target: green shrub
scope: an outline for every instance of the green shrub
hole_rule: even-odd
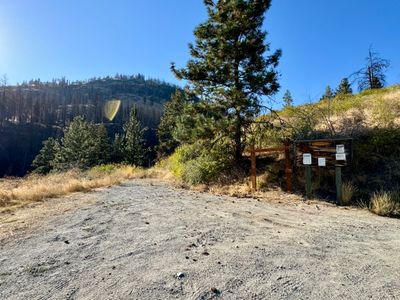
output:
[[[187,162],[196,158],[199,154],[195,147],[192,145],[185,144],[177,148],[173,154],[169,157],[169,168],[173,175],[179,178],[182,178],[185,171],[186,166]]]
[[[177,148],[173,155],[169,159],[169,167],[172,173],[177,177],[181,179],[186,183],[191,184],[209,183],[218,181],[219,177],[228,167],[232,165],[232,158],[227,153],[232,153],[232,151],[228,151],[223,145],[215,145],[211,148],[201,144],[194,144],[192,145],[183,145]]]
[[[117,165],[113,164],[103,164],[101,165],[95,166],[90,169],[91,172],[102,173],[110,173],[116,169]]]

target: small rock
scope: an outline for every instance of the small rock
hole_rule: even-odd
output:
[[[189,259],[189,256],[186,256],[185,259]]]
[[[201,254],[207,256],[210,254],[206,251],[205,251]]]
[[[320,209],[320,208],[317,204],[316,207],[319,211]]]
[[[146,225],[151,224],[149,222],[145,222],[145,224],[148,224]]]
[[[176,274],[176,277],[179,279],[181,279],[185,277],[185,274],[182,272],[180,272]]]
[[[67,240],[64,241],[65,244],[69,244],[70,242]]]
[[[213,287],[211,288],[211,292],[212,292],[219,295],[221,293],[217,288]]]

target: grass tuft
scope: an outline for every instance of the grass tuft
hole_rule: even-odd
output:
[[[357,187],[350,182],[344,182],[342,186],[342,200],[341,205],[349,205],[352,201],[354,195],[357,191],[358,190]]]
[[[392,216],[400,213],[400,204],[395,200],[397,200],[394,194],[396,194],[394,192],[380,191],[381,192],[376,192],[372,195],[370,203],[369,210],[374,213],[381,216]]]

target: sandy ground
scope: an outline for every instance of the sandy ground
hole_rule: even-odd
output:
[[[321,204],[307,204],[297,200],[277,202],[252,199],[240,199],[181,190],[147,181],[133,181],[120,186],[48,201],[12,215],[0,215],[0,299],[400,299],[400,220],[379,217],[362,210],[339,208]],[[55,213],[44,213],[50,204],[57,208]]]

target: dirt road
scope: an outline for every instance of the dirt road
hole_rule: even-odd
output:
[[[80,197],[85,199],[81,205],[64,213],[47,217],[38,224],[2,239],[0,246],[0,299],[234,299],[400,299],[400,220],[378,217],[362,210],[336,208],[326,205],[307,204],[298,201],[283,203],[260,201],[256,199],[239,199],[181,190],[144,181],[133,181],[121,186],[86,194],[78,194],[60,201],[79,201]]]

